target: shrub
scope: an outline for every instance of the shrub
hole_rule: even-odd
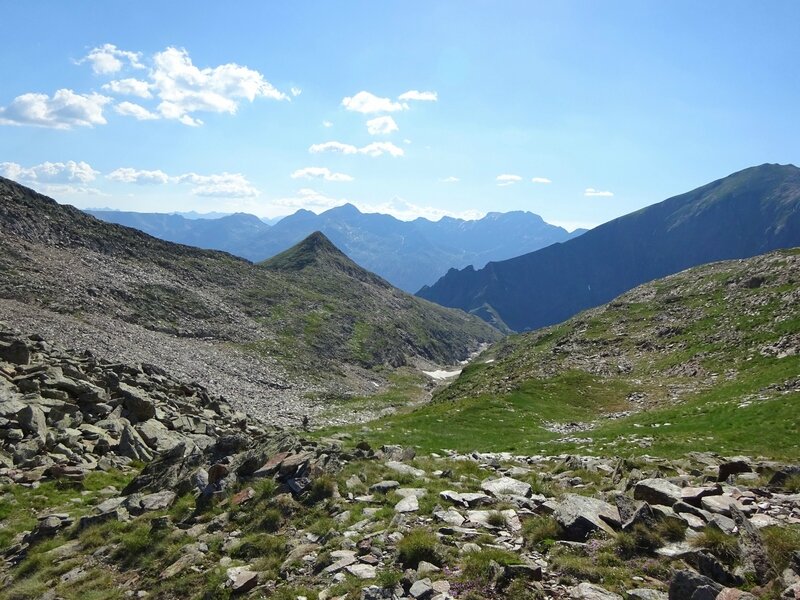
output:
[[[420,561],[426,561],[441,566],[441,559],[438,549],[439,543],[435,535],[427,529],[419,528],[411,531],[398,543],[399,559],[402,564],[407,568],[417,568]]]

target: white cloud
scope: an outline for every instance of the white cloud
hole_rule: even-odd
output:
[[[391,116],[382,116],[368,120],[366,124],[370,135],[387,134],[399,130],[398,126]]]
[[[273,204],[279,207],[295,210],[302,209],[310,210],[316,212],[321,212],[347,203],[347,199],[337,199],[329,197],[311,188],[304,188],[299,190],[294,197],[279,198],[272,201]]]
[[[589,197],[612,197],[614,196],[613,192],[609,191],[603,191],[592,188],[586,188],[584,192],[584,196]]]
[[[41,193],[52,196],[75,195],[79,195],[83,196],[87,195],[94,196],[109,196],[97,188],[64,184],[46,184],[41,186],[37,186],[37,188]]]
[[[377,157],[384,154],[388,154],[394,157],[399,157],[404,155],[404,150],[389,142],[374,142],[358,149],[356,146],[335,141],[331,141],[319,144],[315,144],[309,147],[309,153],[336,152],[344,154],[363,154],[373,157]]]
[[[50,183],[54,184],[73,183],[80,183],[84,184],[94,181],[99,173],[86,162],[66,161],[68,162],[46,162],[27,168],[12,162],[0,162],[0,175],[24,183]]]
[[[457,177],[453,176],[450,176],[439,180],[441,181],[439,182],[446,183],[455,183],[460,181],[461,180]]]
[[[562,227],[568,231],[572,232],[579,228],[590,229],[597,227],[600,223],[584,221],[571,221],[555,220],[545,219],[550,224]]]
[[[151,120],[160,119],[159,115],[151,112],[142,106],[137,104],[125,101],[114,106],[114,110],[120,115],[133,117],[138,120]]]
[[[301,95],[302,91],[303,90],[297,87],[291,87],[290,90],[291,95],[294,97]]]
[[[343,154],[354,154],[358,152],[358,148],[355,146],[335,141],[332,141],[319,144],[314,144],[308,148],[310,153],[335,152],[339,152]]]
[[[307,167],[305,168],[296,170],[291,174],[291,178],[296,179],[303,178],[307,179],[320,178],[329,181],[342,182],[353,181],[353,177],[349,175],[342,173],[331,172],[330,169],[323,167]]]
[[[154,56],[154,67],[149,75],[152,81],[151,87],[160,101],[158,111],[165,118],[178,120],[186,125],[195,126],[201,125],[202,121],[191,115],[197,112],[210,112],[235,114],[242,100],[254,101],[258,96],[278,100],[288,99],[287,95],[274,88],[259,72],[234,63],[225,64],[212,68],[201,69],[194,65],[186,50],[170,47]]]
[[[438,101],[438,96],[437,92],[430,91],[426,91],[422,92],[415,90],[409,90],[398,97],[399,100],[432,101]]]
[[[497,185],[502,186],[508,186],[518,182],[522,180],[521,176],[513,174],[499,174],[496,178]]]
[[[530,180],[534,183],[539,184],[548,184],[553,182],[549,179],[544,177],[534,177]]]
[[[407,110],[409,105],[403,103],[395,102],[388,98],[381,98],[367,91],[361,91],[351,97],[345,97],[341,104],[348,110],[366,114],[384,112],[391,112]]]
[[[146,67],[140,62],[141,53],[120,50],[115,45],[107,43],[102,46],[92,49],[87,56],[77,62],[80,64],[87,62],[91,63],[92,69],[94,73],[103,75],[116,73],[121,70],[126,62],[132,67],[138,69],[142,69]]]
[[[407,201],[398,197],[394,197],[390,201],[376,204],[367,204],[353,203],[363,212],[374,212],[391,215],[398,219],[407,221],[422,217],[429,220],[436,221],[446,216],[468,220],[472,220],[482,218],[486,213],[481,211],[470,209],[462,211],[452,211],[435,207],[418,205]]]
[[[102,86],[103,90],[118,94],[136,96],[142,98],[152,98],[152,94],[150,91],[150,84],[146,81],[133,78],[127,78],[120,80],[114,80]]]
[[[37,93],[29,93],[18,96],[6,107],[0,109],[0,124],[9,125],[28,125],[60,129],[69,129],[75,126],[86,126],[103,125],[107,123],[103,113],[104,106],[111,101],[111,98],[95,93],[85,94],[78,94],[69,89],[61,89],[56,91],[52,98],[45,94]]]
[[[408,145],[412,144],[412,140],[411,140],[407,138],[403,140],[404,143]]]
[[[124,183],[149,184],[164,184],[170,182],[171,178],[167,174],[160,170],[139,170],[131,168],[119,168],[106,175],[108,179]]]
[[[404,150],[389,142],[374,142],[357,150],[358,152],[372,157],[377,157],[384,154],[388,154],[393,157],[399,157],[404,155]]]
[[[261,192],[251,184],[243,174],[225,172],[221,174],[201,175],[193,173],[184,174],[175,179],[180,183],[186,182],[196,185],[192,190],[193,195],[208,197],[241,198],[257,197]]]
[[[322,122],[322,124],[325,128],[329,128],[333,126],[333,122],[329,121],[330,120],[326,120]]]
[[[219,174],[203,175],[191,172],[175,176],[171,176],[160,170],[143,170],[127,167],[117,169],[106,175],[108,179],[122,183],[135,184],[189,184],[194,186],[190,193],[196,196],[216,198],[253,198],[260,195],[260,191],[241,173],[230,173],[224,172]]]

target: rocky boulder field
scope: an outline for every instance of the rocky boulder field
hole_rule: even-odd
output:
[[[40,338],[23,338],[4,326],[0,338],[0,526],[2,598],[188,598],[447,599],[540,598],[673,600],[800,599],[800,465],[752,457],[724,457],[709,453],[691,453],[677,460],[643,456],[630,458],[439,451],[423,456],[403,445],[375,447],[349,434],[305,439],[300,434],[256,424],[197,384],[179,382],[155,366],[118,364],[55,347]]]

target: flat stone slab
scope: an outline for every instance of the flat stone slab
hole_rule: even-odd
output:
[[[404,498],[411,496],[416,496],[414,497],[421,498],[427,494],[427,490],[423,488],[399,488],[394,491],[399,495]]]
[[[403,498],[395,505],[394,510],[399,513],[415,512],[419,510],[419,503],[416,495],[410,495]]]
[[[396,461],[389,461],[385,463],[386,467],[398,473],[418,478],[425,476],[425,471],[420,469],[415,468],[407,464]]]
[[[508,477],[502,477],[495,479],[487,479],[481,483],[481,489],[490,494],[496,497],[506,495],[511,495],[529,497],[531,494],[531,488],[530,484]]]
[[[682,499],[682,495],[681,488],[667,480],[656,478],[641,480],[634,486],[634,499],[647,502],[652,505],[660,505],[671,506]]]
[[[735,506],[741,510],[745,511],[745,507],[731,496],[720,495],[722,496],[711,496],[702,498],[701,502],[702,508],[710,512],[723,515],[729,517],[731,516],[731,506]]]
[[[375,578],[377,574],[376,567],[362,563],[358,563],[347,566],[345,570],[351,574],[361,579],[371,579]]]
[[[446,490],[439,493],[441,498],[468,508],[473,508],[479,506],[492,504],[494,501],[491,497],[483,493],[461,493],[450,490]]]
[[[584,582],[574,587],[570,591],[570,598],[577,600],[623,600],[622,596],[609,591],[602,587],[594,584]]]

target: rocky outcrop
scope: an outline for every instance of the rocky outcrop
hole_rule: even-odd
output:
[[[187,455],[221,447],[220,441],[239,435],[249,440],[266,436],[266,430],[252,423],[245,415],[234,410],[224,399],[212,396],[199,384],[179,382],[162,370],[150,365],[135,366],[99,360],[87,352],[81,354],[56,348],[38,337],[24,338],[0,322],[0,421],[0,478],[22,483],[44,479],[79,478],[88,471],[127,467],[132,461],[148,462],[165,453]]]

